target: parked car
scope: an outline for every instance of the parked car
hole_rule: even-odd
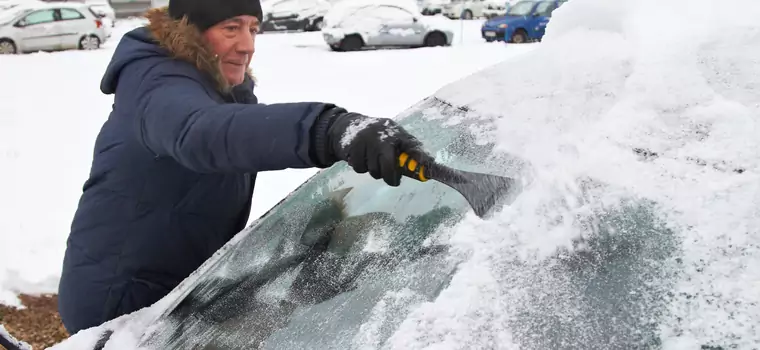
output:
[[[451,19],[462,19],[469,20],[475,18],[485,17],[488,12],[487,10],[489,5],[493,9],[494,5],[500,5],[491,0],[452,0],[443,6],[442,11],[443,15]]]
[[[447,27],[448,20],[444,18],[424,17],[420,13],[401,6],[382,4],[376,5],[363,5],[342,12],[340,16],[330,19],[322,30],[324,41],[335,51],[353,51],[373,47],[419,47],[450,46],[453,40],[454,32]]]
[[[97,49],[107,40],[108,36],[103,20],[91,12],[88,5],[74,2],[57,2],[55,3],[31,3],[27,5],[20,5],[8,11],[0,13],[0,54],[10,54],[39,51],[52,51],[72,49],[92,50]]]
[[[275,31],[292,31],[296,30],[309,31],[318,31],[322,29],[323,25],[324,16],[330,8],[330,2],[323,0],[282,0],[270,4],[266,7],[263,19],[260,28],[260,32]]]
[[[441,14],[443,9],[443,6],[452,0],[418,0],[418,6],[420,11],[422,15],[429,16]]]
[[[553,11],[564,4],[568,0],[539,1],[529,0],[519,2],[508,10],[505,16],[493,18],[485,22],[481,28],[481,35],[487,42],[500,41],[515,43],[525,43],[535,41],[540,41],[544,35]]]

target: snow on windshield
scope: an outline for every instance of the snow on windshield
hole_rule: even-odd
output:
[[[517,201],[489,222],[472,217],[452,234],[452,241],[472,256],[436,301],[417,307],[391,338],[393,348],[476,348],[527,342],[519,321],[521,315],[533,313],[554,317],[555,326],[545,325],[559,333],[560,320],[576,322],[570,334],[588,341],[587,348],[604,348],[604,344],[593,342],[600,328],[577,316],[588,312],[594,301],[582,297],[583,290],[562,287],[573,283],[535,267],[551,255],[578,249],[572,242],[582,238],[584,223],[579,221],[590,214],[616,212],[630,200],[655,203],[652,210],[675,235],[677,243],[667,249],[660,274],[647,280],[668,292],[659,297],[641,295],[642,299],[665,304],[657,314],[644,314],[644,327],[622,331],[629,336],[652,326],[664,349],[693,349],[713,347],[750,349],[760,344],[760,178],[758,174],[760,159],[760,59],[760,3],[749,0],[715,4],[708,0],[687,1],[631,0],[571,0],[554,12],[541,48],[475,75],[469,89],[459,86],[442,89],[436,96],[496,119],[496,128],[482,132],[483,141],[495,141],[500,149],[527,160],[531,165],[526,177],[531,181]],[[638,226],[615,233],[626,240],[646,230]],[[605,186],[588,188],[584,178],[593,178]],[[548,341],[543,337],[534,335],[533,342]],[[599,288],[613,288],[610,280]],[[642,253],[658,249],[650,245]]]

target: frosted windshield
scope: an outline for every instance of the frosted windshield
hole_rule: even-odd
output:
[[[162,322],[159,331],[146,337],[153,348],[186,348],[201,345],[207,348],[328,349],[380,348],[393,343],[401,347],[416,336],[414,328],[434,300],[452,296],[449,284],[467,259],[461,251],[451,250],[450,232],[467,228],[473,217],[466,201],[456,192],[436,182],[403,181],[399,188],[391,188],[365,174],[357,174],[342,164],[317,174],[243,234],[194,285]],[[647,204],[632,202],[619,212],[588,212],[577,219],[601,238],[588,240],[589,251],[574,255],[560,254],[539,264],[529,264],[512,255],[499,257],[510,269],[492,277],[505,288],[532,294],[525,304],[513,306],[515,340],[531,348],[563,348],[558,344],[610,344],[631,344],[639,340],[630,337],[651,337],[655,329],[644,319],[660,305],[651,298],[664,292],[652,279],[664,276],[658,262],[671,257],[674,241]],[[436,98],[428,98],[400,117],[403,126],[418,135],[441,163],[467,170],[507,175],[525,165],[519,160],[492,150],[493,145],[479,142],[478,131],[489,126],[489,120],[469,109],[456,107]],[[593,189],[600,185],[584,179],[581,186]],[[631,232],[622,238],[609,232]],[[327,234],[333,236],[327,245],[322,238]],[[487,315],[477,322],[490,322]]]

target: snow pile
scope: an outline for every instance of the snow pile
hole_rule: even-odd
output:
[[[497,142],[499,148],[530,162],[529,185],[515,203],[490,222],[472,218],[462,223],[451,240],[472,256],[436,301],[417,307],[390,340],[394,349],[499,347],[556,348],[552,335],[563,334],[564,347],[604,348],[617,341],[632,341],[607,334],[587,316],[603,312],[572,279],[571,272],[556,275],[552,257],[565,251],[582,251],[590,229],[611,231],[613,239],[641,248],[637,254],[650,257],[639,262],[640,269],[659,260],[651,275],[638,282],[651,285],[629,285],[631,295],[659,308],[640,314],[640,327],[617,330],[619,336],[634,338],[651,332],[666,349],[692,349],[711,346],[727,348],[751,349],[760,344],[760,172],[760,124],[760,11],[760,3],[753,1],[572,0],[555,12],[541,48],[476,75],[470,89],[444,89],[437,95],[457,105],[465,105],[496,119],[496,130],[484,131],[483,138]],[[595,226],[585,220],[624,211],[639,212],[643,220],[613,228]],[[554,322],[545,326],[525,324],[527,314],[534,314],[533,322]],[[631,209],[632,203],[656,202],[648,209]],[[612,281],[604,280],[599,294],[616,287]],[[623,311],[626,305],[601,305]],[[529,333],[544,328],[546,335]]]

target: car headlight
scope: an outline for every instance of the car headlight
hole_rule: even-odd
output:
[[[505,23],[501,24],[499,24],[498,27],[502,29],[508,28],[506,27],[509,26]]]

